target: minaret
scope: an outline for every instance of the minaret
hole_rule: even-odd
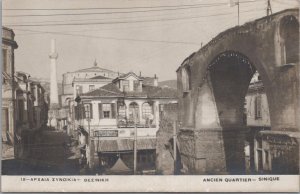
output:
[[[58,93],[57,84],[56,67],[56,61],[58,57],[58,55],[56,51],[56,44],[55,39],[52,39],[51,42],[51,53],[49,54],[50,62],[50,109],[54,109],[59,108]]]

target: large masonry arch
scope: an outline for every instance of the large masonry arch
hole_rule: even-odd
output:
[[[271,124],[271,131],[261,133],[255,145],[261,145],[261,141],[266,141],[262,144],[267,146],[263,148],[273,158],[278,158],[277,148],[284,151],[283,155],[296,155],[289,164],[292,168],[284,168],[282,163],[274,163],[273,170],[276,166],[284,169],[279,173],[298,173],[299,169],[299,140],[300,136],[299,83],[299,9],[290,9],[233,28],[221,33],[201,49],[187,58],[177,70],[179,101],[179,119],[181,126],[178,138],[180,146],[180,152],[182,163],[188,173],[201,174],[243,174],[245,169],[243,144],[245,127],[243,123],[243,102],[251,79],[255,71],[259,72],[263,82],[268,100]],[[278,138],[289,138],[289,148],[280,148]],[[182,83],[186,83],[186,69],[190,70],[188,90]]]

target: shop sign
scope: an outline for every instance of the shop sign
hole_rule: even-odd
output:
[[[118,137],[118,130],[100,130],[93,132],[95,133],[94,136],[99,137]]]

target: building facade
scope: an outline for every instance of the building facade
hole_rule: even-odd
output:
[[[99,79],[103,80],[102,77],[112,79],[116,78],[119,74],[116,72],[99,67],[97,62],[95,61],[92,67],[84,69],[82,69],[72,72],[68,72],[63,74],[62,89],[62,93],[60,101],[61,101],[62,106],[66,106],[67,104],[67,100],[65,99],[72,97],[74,94],[74,81],[77,82],[86,81],[91,78],[98,79],[95,77],[100,76]]]
[[[15,66],[14,55],[14,50],[18,48],[18,46],[14,39],[15,35],[12,29],[7,28],[2,26],[2,110],[1,114],[2,120],[2,158],[4,159],[9,158],[13,158],[15,154],[14,153],[15,132],[16,128],[15,119],[14,121],[15,113],[15,88],[14,75],[15,71],[14,64]]]
[[[255,138],[260,131],[270,130],[271,128],[269,109],[268,102],[266,94],[263,83],[257,71],[251,79],[247,94],[245,98],[245,123],[247,127],[245,134],[245,165],[247,174],[254,174],[258,173],[256,166],[258,165],[256,158],[255,160],[256,155],[255,144]]]
[[[59,122],[57,128],[60,129],[66,129],[70,135],[77,135],[73,133],[76,129],[75,124],[75,118],[73,110],[74,110],[75,99],[77,95],[91,91],[110,83],[112,79],[116,78],[120,74],[106,69],[99,67],[96,61],[95,61],[92,67],[78,70],[73,72],[68,72],[63,74],[62,89],[62,93],[59,98],[60,102],[60,110],[56,112],[58,119],[59,117]]]
[[[89,167],[100,173],[111,168],[120,157],[129,169],[133,169],[134,163],[133,159],[135,127],[137,132],[136,134],[137,164],[137,171],[155,170],[155,166],[156,132],[158,131],[160,120],[160,112],[165,104],[177,102],[176,90],[165,88],[161,88],[152,83],[153,86],[143,84],[143,78],[131,72],[118,77],[108,84],[98,89],[83,94],[79,96],[75,108],[75,116],[76,124],[80,126],[80,138],[82,147],[84,147],[83,153],[87,160]]]
[[[15,133],[16,137],[15,145],[16,151],[16,157],[23,159],[30,157],[31,152],[30,147],[35,143],[39,133],[42,129],[46,127],[48,119],[48,105],[46,102],[46,97],[44,88],[40,84],[39,82],[31,79],[29,74],[22,72],[16,72],[15,76],[16,80],[16,109],[15,113],[16,131]]]

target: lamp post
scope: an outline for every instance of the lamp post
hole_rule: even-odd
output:
[[[136,174],[137,166],[137,126],[136,121],[137,123],[136,118],[137,120],[136,116],[137,116],[135,112],[135,108],[133,109],[134,123],[134,174]]]
[[[89,136],[91,136],[90,131],[90,106],[91,105],[87,104],[84,106],[85,114],[85,118],[86,118],[88,122],[88,126]]]
[[[173,123],[173,147],[174,155],[173,153],[174,159],[174,174],[176,174],[177,162],[177,149],[176,151],[177,147],[176,145],[177,135],[177,131],[176,129],[177,125],[176,127],[177,122],[175,120]]]

